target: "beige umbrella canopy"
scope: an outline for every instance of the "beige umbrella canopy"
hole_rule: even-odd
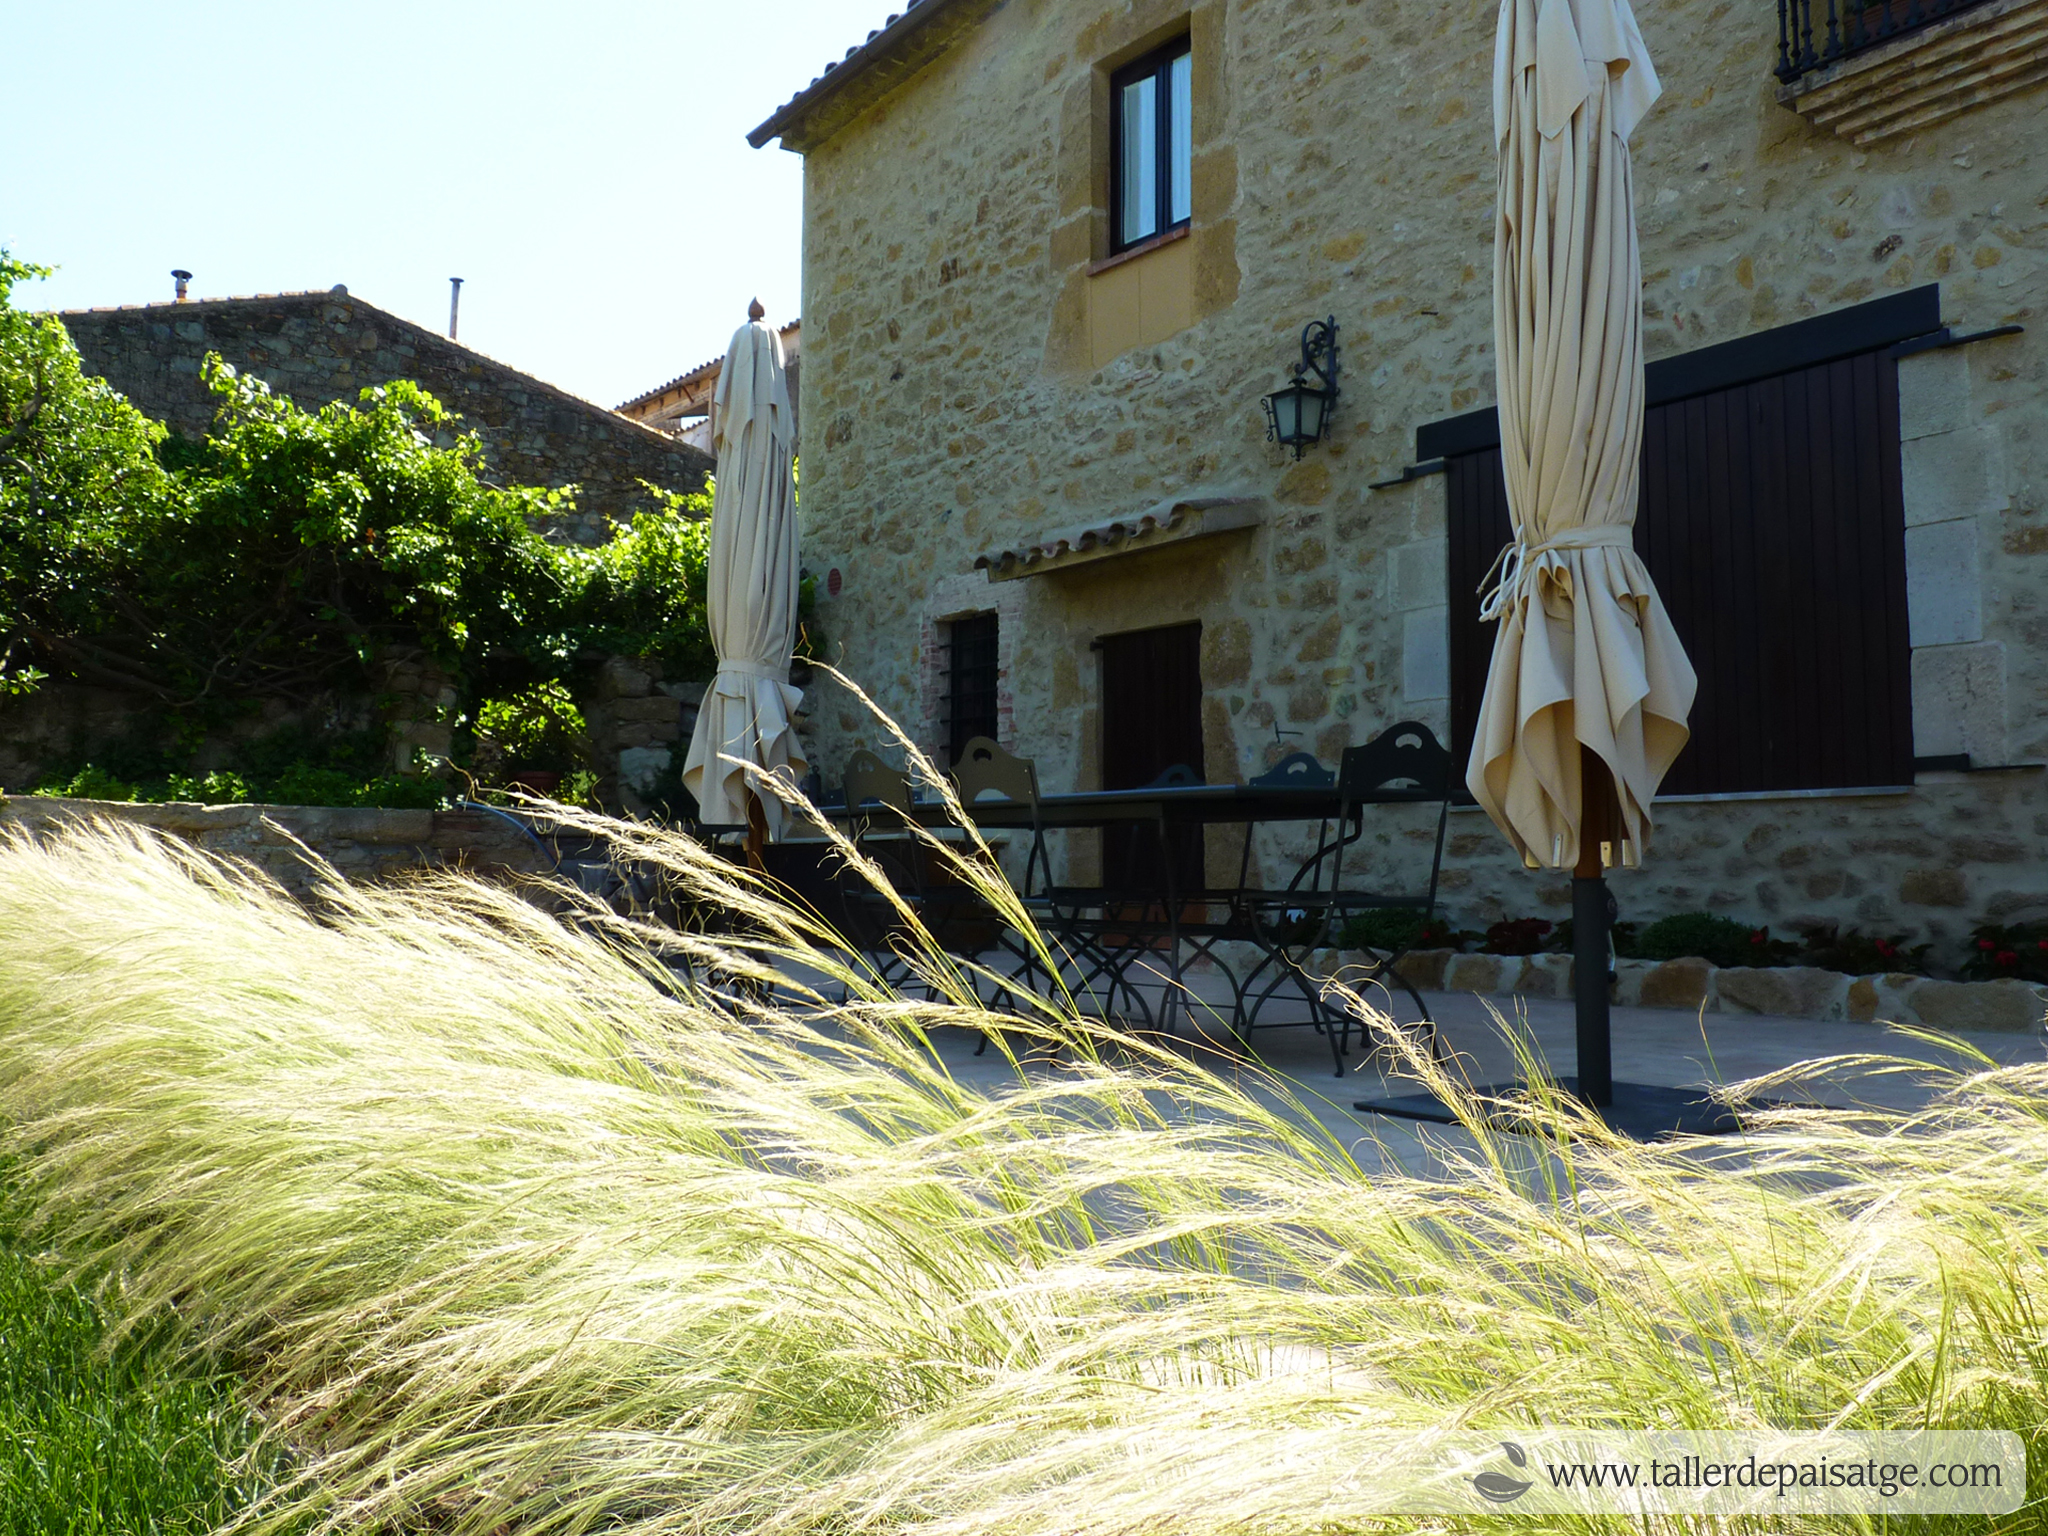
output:
[[[1499,159],[1495,318],[1501,445],[1514,540],[1504,551],[1481,618],[1500,622],[1467,774],[1469,788],[1531,866],[1571,867],[1579,863],[1583,797],[1582,747],[1612,772],[1629,862],[1649,827],[1651,798],[1685,742],[1697,679],[1633,543],[1644,406],[1640,261],[1633,207],[1629,135],[1662,91],[1626,0],[1502,0],[1496,44],[1494,107]]]
[[[807,767],[792,718],[804,695],[786,681],[797,629],[798,537],[793,473],[794,425],[780,342],[755,305],[751,322],[735,333],[720,374],[711,414],[717,464],[708,571],[708,627],[720,664],[701,704],[683,775],[707,825],[750,825],[779,838],[785,809],[775,796],[756,797],[746,787],[746,763],[795,784]]]

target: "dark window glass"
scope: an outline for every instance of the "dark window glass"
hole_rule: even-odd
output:
[[[958,763],[967,744],[978,736],[997,740],[998,626],[997,614],[989,613],[951,621],[948,638],[948,760]]]
[[[1112,79],[1112,117],[1113,249],[1120,250],[1187,223],[1191,215],[1191,59],[1188,40],[1182,39],[1117,72]]]

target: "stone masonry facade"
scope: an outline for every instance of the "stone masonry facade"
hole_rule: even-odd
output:
[[[1418,7],[1395,0],[923,0],[974,18],[922,53],[838,87],[812,117],[785,108],[775,131],[806,160],[806,564],[844,579],[819,612],[844,668],[928,747],[937,746],[933,652],[951,618],[1000,611],[1005,732],[1051,791],[1099,782],[1098,635],[1199,620],[1205,769],[1210,779],[1244,778],[1297,748],[1329,761],[1391,722],[1414,717],[1447,734],[1446,479],[1436,474],[1376,490],[1414,460],[1417,427],[1491,402],[1492,6]],[[1916,755],[1967,754],[1992,772],[1927,772],[1882,794],[1804,793],[1661,805],[1645,868],[1614,879],[1625,918],[1707,909],[1780,928],[1813,919],[1931,939],[1951,953],[1976,922],[2048,916],[2048,418],[2048,201],[2042,87],[1969,108],[1926,130],[1862,148],[1779,102],[1773,6],[1639,1],[1638,16],[1665,90],[1634,141],[1649,357],[1682,354],[1932,281],[1956,335],[2021,324],[2026,331],[1899,362]],[[1126,262],[1109,258],[1106,143],[1108,72],[1185,31],[1194,72],[1193,222],[1188,236]],[[991,584],[976,557],[1172,500],[1222,496],[1256,502],[1257,526]],[[1568,877],[1523,871],[1480,812],[1453,812],[1442,899],[1458,924],[1568,912]],[[1303,323],[1331,314],[1341,326],[1343,377],[1333,436],[1296,461],[1265,441],[1258,398],[1284,381]],[[812,701],[813,760],[831,781],[854,746],[887,747],[872,719],[821,681]],[[1433,825],[1392,823],[1374,836],[1375,859],[1425,857]],[[1211,872],[1235,875],[1236,847],[1210,833]],[[1094,857],[1085,836],[1067,850],[1068,872],[1085,880]],[[1261,841],[1258,864],[1284,877],[1285,848]],[[1117,295],[1140,295],[1136,318],[1112,315]]]
[[[362,388],[404,378],[417,381],[481,436],[491,475],[507,484],[578,488],[575,515],[564,532],[581,542],[600,542],[608,525],[652,506],[642,481],[676,493],[700,491],[714,461],[701,450],[509,367],[448,338],[396,317],[337,287],[331,291],[70,311],[60,316],[89,371],[105,377],[140,409],[194,439],[207,433],[214,419],[214,399],[201,381],[201,363],[210,351],[310,410],[332,401],[355,402]]]

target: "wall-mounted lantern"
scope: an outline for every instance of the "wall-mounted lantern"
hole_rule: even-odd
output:
[[[1338,367],[1337,324],[1334,317],[1310,323],[1302,330],[1301,361],[1294,369],[1290,384],[1264,397],[1263,404],[1268,420],[1267,439],[1292,449],[1298,461],[1305,446],[1321,439],[1339,391],[1337,384]]]

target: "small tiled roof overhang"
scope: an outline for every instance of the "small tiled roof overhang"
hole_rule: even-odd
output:
[[[780,136],[784,148],[803,153],[892,91],[940,55],[956,39],[1006,0],[911,0],[904,10],[828,66],[805,88],[746,137],[755,149]]]
[[[1045,535],[1030,542],[977,557],[973,568],[986,571],[991,583],[1045,574],[1122,555],[1136,554],[1202,537],[1259,526],[1263,520],[1263,498],[1240,495],[1211,495],[1171,498],[1134,515]]]

